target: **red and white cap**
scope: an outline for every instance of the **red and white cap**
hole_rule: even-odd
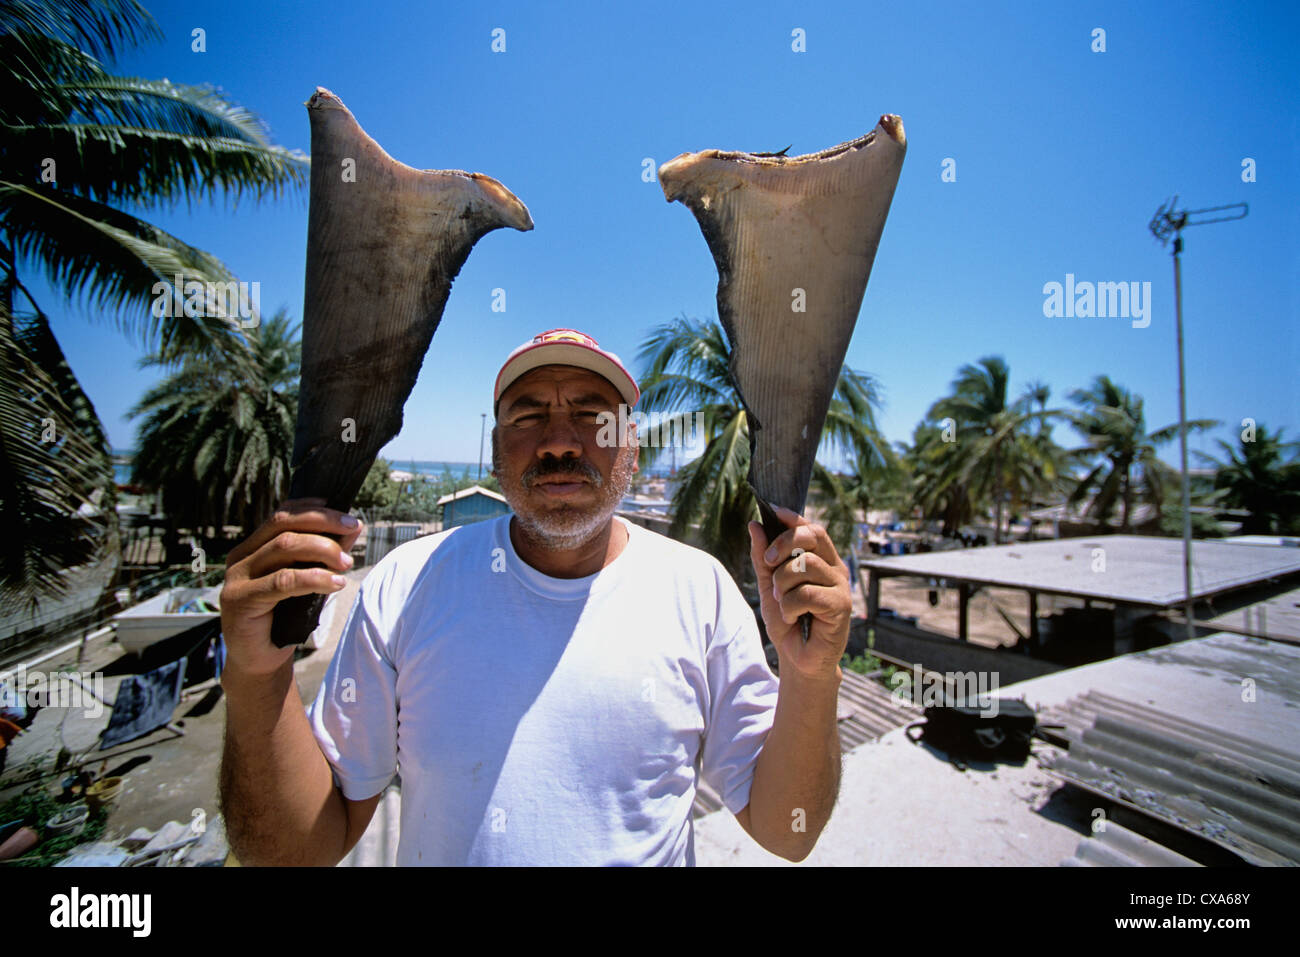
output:
[[[517,348],[508,356],[497,377],[494,394],[494,412],[502,394],[511,384],[528,372],[546,365],[564,365],[582,368],[602,376],[616,388],[629,407],[634,406],[639,398],[638,386],[617,355],[601,349],[592,337],[573,329],[554,329],[539,334]]]

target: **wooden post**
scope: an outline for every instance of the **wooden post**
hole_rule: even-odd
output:
[[[880,575],[875,568],[869,570],[868,594],[867,599],[867,618],[869,622],[874,622],[878,616],[880,588]]]
[[[1031,590],[1028,594],[1029,608],[1029,639],[1028,646],[1031,651],[1037,650],[1040,639],[1038,615],[1038,597],[1036,592]]]
[[[959,599],[959,640],[964,641],[968,641],[968,608],[971,591],[969,583],[963,582],[958,587]]]
[[[855,546],[850,542],[849,549],[853,575],[856,580],[859,590],[862,595],[867,608],[867,618],[870,619],[870,597],[867,588],[861,563]]]

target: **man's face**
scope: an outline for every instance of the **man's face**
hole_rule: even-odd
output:
[[[616,420],[622,397],[610,382],[594,373],[571,366],[552,365],[533,370],[518,379],[501,395],[493,438],[493,467],[504,495],[518,519],[521,532],[534,544],[557,550],[578,548],[604,529],[627,491],[638,463],[636,439],[602,445],[596,439],[603,429],[607,438],[613,430],[606,424],[612,414]]]

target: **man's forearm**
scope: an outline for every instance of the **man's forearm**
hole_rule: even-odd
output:
[[[226,698],[226,732],[220,778],[222,808],[231,847],[241,864],[289,864],[333,866],[344,855],[348,824],[346,807],[308,722],[294,679],[291,662],[271,677],[250,677],[229,669],[221,676]]]
[[[838,667],[833,675],[821,680],[811,680],[788,666],[781,670],[780,689],[773,724],[757,763],[750,793],[749,818],[753,836],[765,849],[791,860],[802,860],[810,853],[831,814],[838,792],[840,773],[840,750],[836,718],[841,674]]]

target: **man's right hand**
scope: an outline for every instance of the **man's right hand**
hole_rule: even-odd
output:
[[[284,502],[270,519],[229,553],[224,584],[220,594],[221,619],[229,669],[251,676],[267,676],[279,670],[294,655],[294,646],[278,648],[271,641],[272,616],[275,605],[287,597],[311,594],[332,594],[342,589],[347,582],[338,573],[353,567],[349,553],[363,527],[353,516],[325,507],[325,499],[307,498]],[[295,563],[309,563],[326,567],[292,568]]]

